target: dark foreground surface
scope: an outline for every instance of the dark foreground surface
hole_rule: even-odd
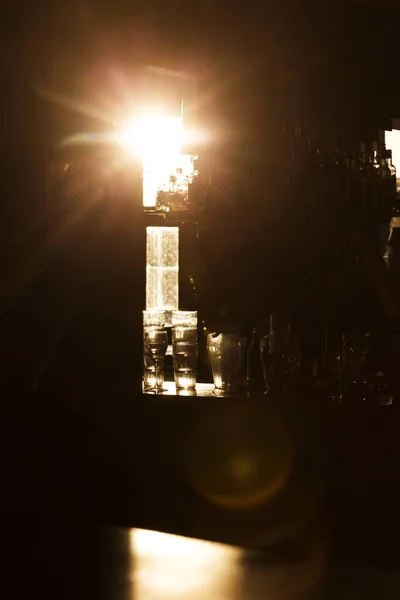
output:
[[[1,465],[2,478],[1,511],[5,524],[14,523],[28,532],[15,535],[22,552],[27,539],[36,538],[28,529],[43,521],[55,526],[104,523],[126,527],[141,527],[276,552],[278,548],[282,556],[303,555],[318,541],[329,560],[395,567],[400,564],[399,473],[399,414],[395,406],[360,411],[337,407],[319,407],[292,406],[287,411],[271,406],[259,416],[257,404],[225,402],[211,398],[110,396],[99,391],[95,398],[81,394],[69,398],[63,394],[38,396],[30,403],[5,403],[3,407]],[[285,470],[285,450],[270,424],[269,414],[288,435],[293,452],[289,467]],[[238,506],[232,500],[239,491],[245,490],[245,502]],[[262,440],[274,440],[272,446],[254,443],[260,433]],[[253,491],[267,490],[261,498]],[[199,450],[193,459],[193,446]],[[221,493],[221,480],[225,486]]]
[[[365,565],[333,564],[328,562],[320,547],[316,546],[300,557],[286,557],[270,554],[253,553],[234,547],[140,529],[83,528],[77,523],[67,526],[61,520],[58,524],[47,521],[35,527],[26,526],[23,535],[21,526],[10,526],[7,531],[12,536],[11,541],[4,537],[7,568],[2,583],[4,597],[23,597],[27,594],[36,596],[68,599],[91,598],[145,600],[172,599],[214,599],[239,600],[321,598],[341,599],[354,598],[399,598],[400,578],[393,570],[381,567],[369,568]]]

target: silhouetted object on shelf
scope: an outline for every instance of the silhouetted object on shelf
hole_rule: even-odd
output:
[[[247,382],[248,394],[250,397],[259,395],[265,391],[262,367],[260,345],[260,337],[257,328],[253,327],[251,342],[248,348],[246,357],[247,377]]]

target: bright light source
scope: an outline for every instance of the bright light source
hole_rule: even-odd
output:
[[[182,118],[178,117],[173,118],[155,114],[145,114],[130,122],[127,122],[123,127],[118,137],[120,142],[134,153],[138,153],[146,162],[149,160],[154,161],[155,157],[164,161],[168,157],[172,155],[176,157],[181,153],[182,134]]]
[[[137,155],[141,157],[143,164],[143,206],[148,207],[155,207],[158,190],[170,181],[170,176],[175,174],[179,168],[184,176],[190,176],[193,172],[193,160],[191,155],[181,154],[183,143],[192,143],[197,138],[195,131],[184,131],[182,117],[168,117],[161,114],[150,113],[143,114],[135,119],[126,122],[116,136],[117,141],[133,155]]]
[[[120,141],[131,153],[140,155],[143,162],[143,206],[151,207],[156,205],[157,192],[160,187],[168,182],[171,174],[175,173],[181,150],[182,136],[182,119],[153,114],[143,115],[134,121],[126,124],[119,137]]]

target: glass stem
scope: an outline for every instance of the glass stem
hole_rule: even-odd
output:
[[[157,394],[159,390],[159,381],[158,383],[159,375],[159,363],[158,359],[154,359],[155,371],[155,390]]]

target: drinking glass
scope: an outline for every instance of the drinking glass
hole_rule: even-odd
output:
[[[166,311],[153,309],[154,310],[143,310],[143,334],[150,327],[157,327],[163,329],[166,321]],[[151,390],[155,385],[155,366],[153,361],[149,355],[144,350],[143,355],[144,370],[143,377],[144,390]],[[161,360],[159,367],[159,372],[163,377],[164,369],[164,359]],[[164,379],[158,380],[158,385],[162,387]]]
[[[197,329],[191,329],[184,327],[173,327],[172,332],[172,344],[174,373],[174,377],[177,390],[184,389],[193,389],[196,385],[196,371],[198,351],[197,338]]]
[[[344,391],[343,370],[342,333],[326,324],[324,344],[324,352],[322,360],[322,374],[327,384],[326,391],[326,399],[335,404],[342,404],[345,399]]]
[[[231,396],[234,390],[235,379],[242,363],[245,344],[246,340],[235,335],[222,333],[220,334],[212,333],[207,336],[207,349],[215,386],[213,392],[216,396]]]
[[[369,333],[361,332],[343,334],[342,343],[343,370],[344,388],[345,393],[349,400],[362,401],[364,402],[370,399],[371,393],[371,384],[366,365],[366,359],[370,346],[370,341],[371,337]]]
[[[293,384],[298,373],[300,364],[300,355],[299,346],[297,340],[289,334],[282,338],[278,338],[274,332],[262,337],[260,344],[260,349],[266,394],[273,392],[278,393],[287,392]]]
[[[144,334],[144,350],[145,356],[148,356],[154,364],[155,371],[154,372],[154,385],[148,390],[157,393],[163,391],[164,374],[163,369],[165,355],[168,345],[168,335],[166,330],[155,327],[150,327],[145,329]]]

